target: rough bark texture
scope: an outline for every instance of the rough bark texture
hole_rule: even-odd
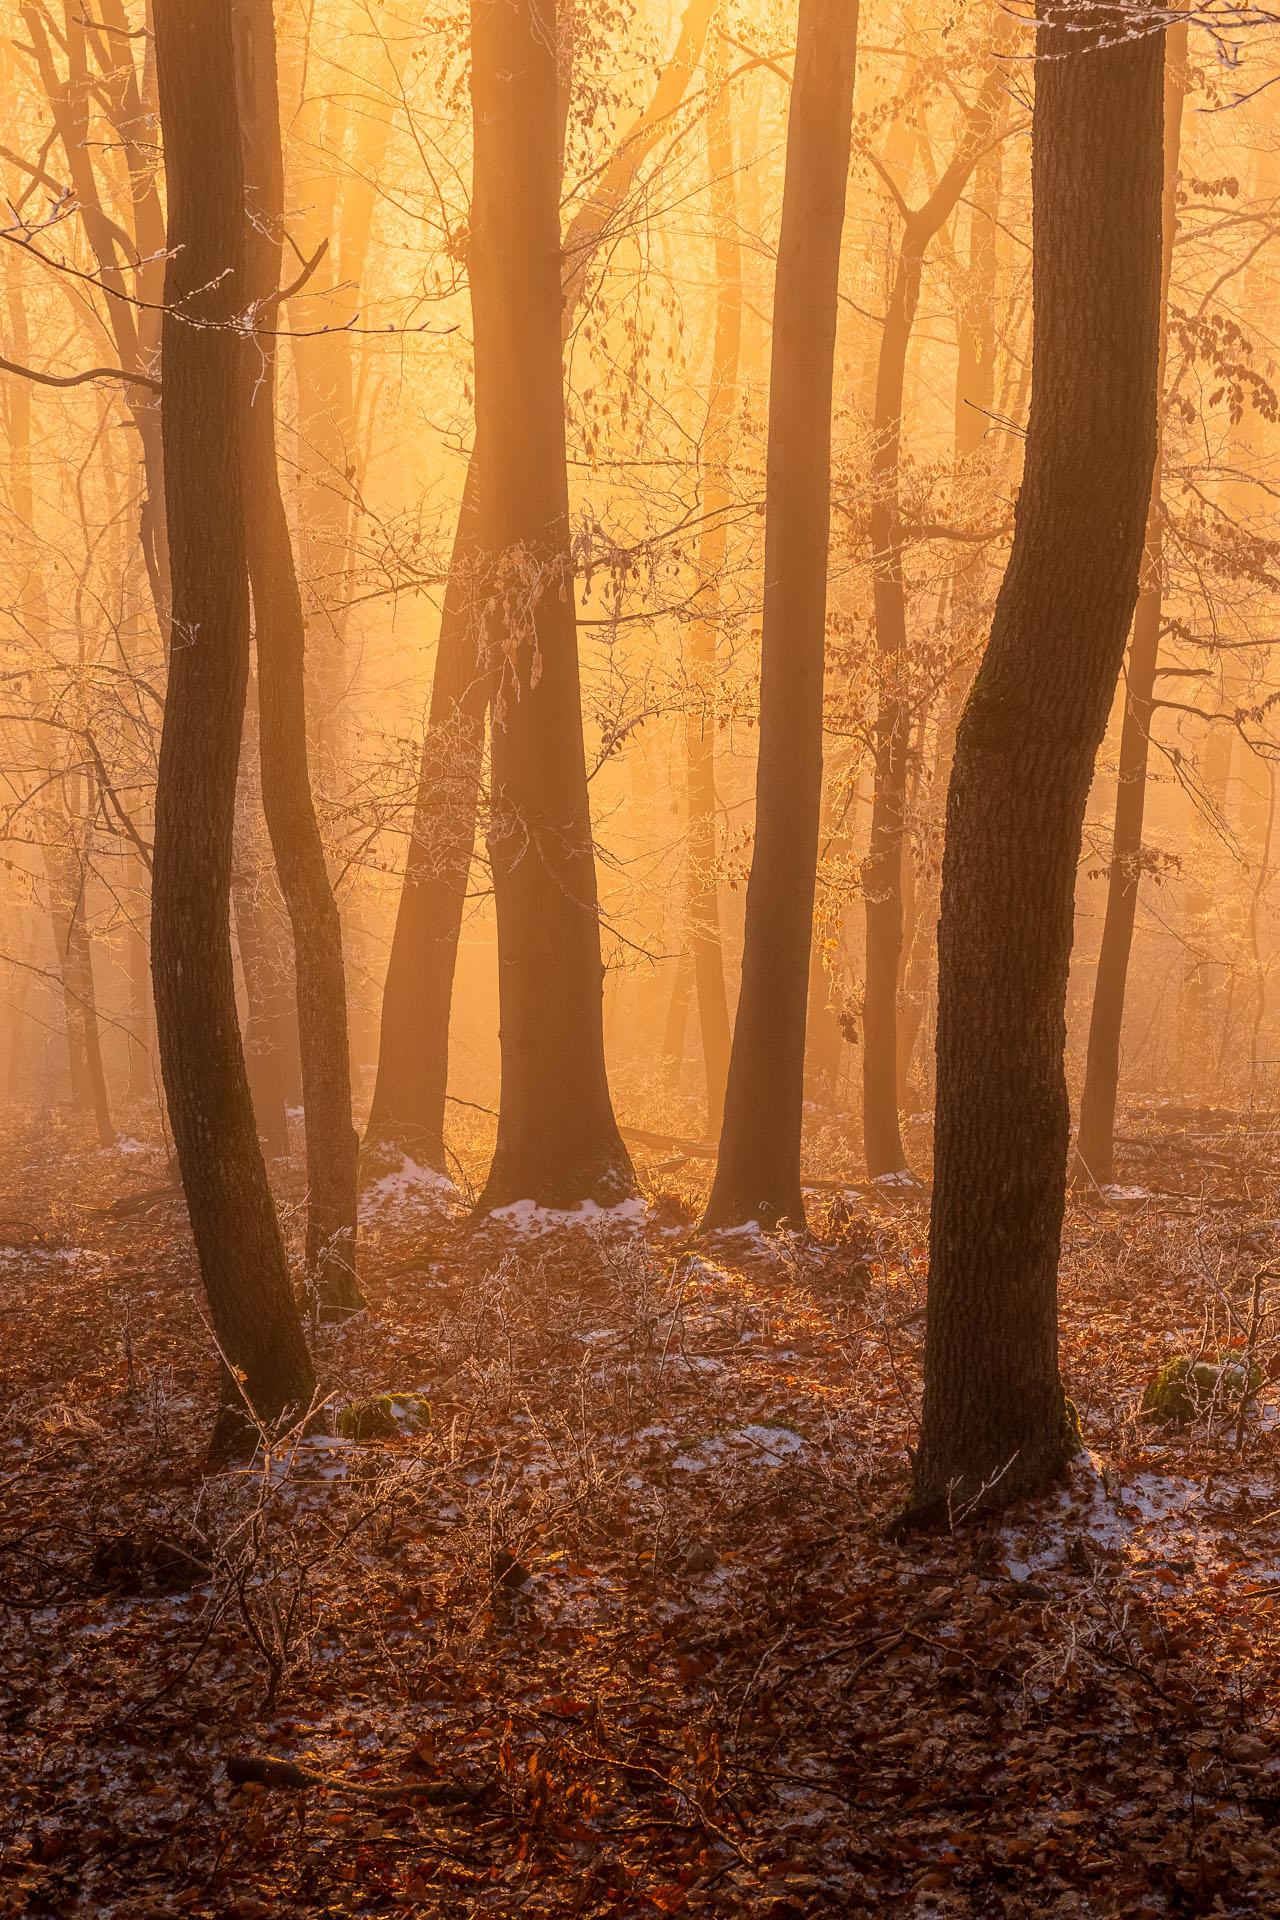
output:
[[[258,663],[262,792],[268,831],[293,934],[308,1184],[306,1259],[308,1284],[328,1312],[354,1311],[364,1304],[356,1279],[358,1137],[353,1124],[342,930],[313,801],[308,763],[304,613],[278,471],[275,425],[277,292],[282,264],[284,193],[272,0],[233,0],[241,139],[246,182],[246,289],[257,322],[244,469],[244,513]]]
[[[155,32],[168,189],[170,250],[165,275],[163,434],[173,596],[173,641],[157,782],[153,877],[152,954],[161,1066],[188,1209],[217,1342],[259,1417],[270,1420],[309,1402],[314,1382],[256,1130],[236,1009],[228,907],[235,792],[249,660],[249,597],[243,525],[241,460],[248,402],[246,348],[235,319],[244,312],[244,193],[236,126],[236,91],[230,0],[155,0]],[[234,1382],[223,1373],[229,1415],[240,1398]]]
[[[475,604],[478,551],[478,471],[474,453],[469,463],[444,600],[432,695],[404,880],[384,988],[377,1077],[366,1134],[367,1147],[397,1150],[445,1172],[444,1123],[447,1089],[449,1025],[459,938],[475,835],[490,681],[483,659],[482,623]],[[677,108],[702,53],[715,0],[689,0],[674,53],[645,111],[624,137],[591,198],[572,221],[563,243],[561,332],[569,334],[593,260],[642,163]],[[561,129],[565,105],[562,94],[556,103]]]
[[[555,16],[549,0],[472,0],[472,89],[475,135],[470,263],[482,541],[493,693],[491,858],[497,916],[502,1082],[497,1142],[480,1210],[527,1198],[552,1206],[616,1201],[634,1191],[634,1175],[613,1114],[604,1065],[600,937],[581,715],[573,577],[570,553],[561,334],[560,157]]]
[[[1038,30],[1032,172],[1035,327],[1030,425],[1012,549],[986,652],[960,725],[948,803],[939,948],[938,1082],[924,1406],[912,1504],[926,1512],[1008,1500],[1050,1482],[1077,1444],[1058,1372],[1057,1276],[1070,1124],[1064,1067],[1066,994],[1084,808],[1133,613],[1156,446],[1156,388],[1160,306],[1163,36],[1127,7],[1055,6]]]
[[[1125,708],[1122,726],[1108,895],[1094,990],[1075,1161],[1075,1176],[1082,1185],[1106,1185],[1115,1180],[1114,1132],[1126,987],[1141,873],[1142,841],[1150,736],[1163,609],[1164,520],[1158,443],[1142,564],[1140,588],[1129,651]],[[1177,189],[1187,34],[1185,21],[1168,32],[1164,103],[1164,165],[1159,392],[1163,394],[1167,341],[1167,309],[1177,215]]]
[[[822,739],[832,395],[840,254],[850,147],[858,9],[847,0],[801,0],[788,128],[786,171],[775,289],[766,490],[765,569],[755,843],[747,897],[742,971],[717,1171],[702,1225],[725,1228],[754,1219],[804,1224],[800,1168],[806,1009],[822,790]]]

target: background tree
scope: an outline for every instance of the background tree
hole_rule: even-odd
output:
[[[257,650],[262,792],[268,830],[293,933],[308,1181],[306,1256],[308,1280],[328,1312],[352,1311],[364,1304],[356,1279],[358,1137],[353,1124],[342,929],[312,796],[308,758],[304,613],[279,475],[276,445],[276,347],[283,254],[284,186],[272,0],[234,0],[241,144],[247,185],[245,285],[252,304],[257,361],[251,386],[244,465],[244,516]]]
[[[548,0],[472,0],[473,203],[469,270],[475,338],[476,442],[487,627],[493,672],[491,859],[496,902],[501,1015],[502,1093],[495,1153],[480,1205],[486,1210],[523,1198],[562,1208],[588,1199],[611,1204],[633,1191],[633,1172],[614,1119],[605,1070],[601,1007],[602,965],[581,711],[569,528],[562,359],[559,200],[561,163],[556,20]]]
[[[1124,1006],[1142,865],[1142,836],[1152,721],[1163,612],[1164,514],[1160,443],[1158,439],[1138,598],[1128,656],[1108,894],[1094,990],[1076,1149],[1076,1172],[1082,1180],[1103,1186],[1115,1180],[1114,1133]],[[1181,125],[1186,82],[1187,25],[1181,21],[1167,35],[1165,85],[1160,344],[1158,390],[1163,401],[1168,337],[1167,315],[1177,217],[1177,195]]]
[[[749,1220],[804,1222],[800,1167],[806,1010],[822,788],[822,730],[828,557],[831,413],[839,278],[857,41],[857,9],[845,0],[801,0],[788,128],[786,176],[774,298],[755,842],[747,898],[742,971],[716,1176],[703,1220],[704,1228],[733,1226]]]

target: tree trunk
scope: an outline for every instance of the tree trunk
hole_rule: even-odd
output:
[[[755,843],[747,896],[742,971],[718,1164],[702,1226],[721,1229],[749,1221],[805,1223],[800,1173],[806,1009],[822,792],[823,716],[832,398],[840,255],[850,151],[858,8],[847,0],[800,0],[775,292],[766,487],[765,569]]]
[[[1142,840],[1149,750],[1163,605],[1164,518],[1161,489],[1161,444],[1159,440],[1149,506],[1140,587],[1129,653],[1126,697],[1120,745],[1113,838],[1106,910],[1096,975],[1075,1157],[1075,1177],[1082,1185],[1105,1186],[1115,1181],[1114,1133],[1124,1007],[1141,872]],[[1167,309],[1177,215],[1177,184],[1188,28],[1180,21],[1167,35],[1164,93],[1164,157],[1160,353],[1158,391],[1163,396],[1167,341]]]
[[[924,1401],[912,1506],[945,1517],[973,1504],[997,1505],[1045,1487],[1079,1443],[1058,1373],[1057,1280],[1070,1122],[1064,1066],[1066,996],[1084,808],[1133,613],[1155,456],[1161,244],[1163,30],[1151,30],[1144,10],[1085,4],[1056,5],[1038,30],[1032,169],[1035,315],[1031,414],[1013,544],[986,651],[960,725],[948,801],[939,948],[938,1077]]]
[[[278,1024],[274,1017],[272,967],[263,897],[264,866],[260,806],[260,772],[257,745],[257,719],[252,688],[246,705],[237,782],[231,886],[232,912],[244,986],[245,1008],[242,1037],[258,1135],[267,1159],[287,1158],[290,1148],[283,1054],[278,1045]]]
[[[173,640],[155,802],[152,943],[157,1029],[162,1071],[189,1214],[223,1369],[224,1406],[214,1445],[239,1439],[241,1397],[267,1423],[308,1406],[315,1384],[256,1131],[236,1008],[229,911],[235,791],[249,663],[249,603],[241,466],[247,426],[249,368],[244,333],[244,188],[237,132],[236,82],[230,0],[154,0],[154,20],[170,220],[164,296],[162,425],[173,595]]]
[[[614,1118],[604,1067],[600,934],[581,712],[569,519],[561,333],[560,158],[555,17],[550,0],[472,0],[472,90],[475,135],[470,270],[475,349],[476,435],[490,654],[494,666],[491,857],[497,918],[503,1087],[496,1145],[480,1211],[526,1198],[555,1207],[619,1200],[634,1191],[634,1174]]]
[[[356,1280],[358,1137],[353,1125],[342,931],[312,797],[308,764],[304,615],[287,518],[280,488],[275,436],[276,330],[284,227],[283,182],[272,0],[234,0],[242,152],[248,191],[246,230],[246,286],[257,328],[244,474],[244,514],[257,646],[263,803],[275,861],[293,932],[308,1183],[306,1256],[307,1284],[328,1313],[354,1312],[365,1304]]]
[[[742,329],[741,251],[737,229],[730,95],[724,37],[717,33],[706,73],[710,97],[705,116],[716,290],[711,382],[702,448],[701,528],[697,614],[688,628],[688,677],[697,702],[684,715],[688,787],[687,908],[706,1087],[707,1135],[712,1138],[722,1123],[731,1039],[720,925],[717,876],[716,749],[717,635],[721,610],[721,579],[727,548],[726,520],[731,504],[725,474],[732,451]]]
[[[484,665],[479,612],[474,606],[478,552],[478,472],[474,452],[468,468],[449,569],[410,845],[384,988],[377,1074],[365,1145],[407,1153],[442,1172],[447,1170],[443,1136],[447,1089],[449,1026],[459,938],[475,835],[490,677]],[[594,194],[571,223],[564,243],[562,332],[567,336],[585,289],[587,271],[607,232],[608,224],[683,94],[701,56],[715,0],[689,0],[674,53],[647,108],[619,144]]]
[[[404,877],[384,987],[377,1073],[365,1139],[366,1147],[403,1155],[443,1173],[448,1169],[444,1141],[450,1016],[456,957],[474,848],[490,682],[479,644],[484,612],[477,583],[479,473],[474,454],[469,463],[445,592],[435,674]]]
[[[905,220],[894,282],[884,323],[876,385],[870,521],[877,663],[881,681],[875,732],[875,787],[869,845],[862,876],[866,918],[865,987],[863,1021],[863,1116],[865,1161],[871,1179],[893,1178],[908,1172],[899,1123],[897,1016],[903,937],[902,878],[913,711],[907,681],[907,614],[903,573],[899,475],[906,363],[919,300],[924,258],[931,240],[952,213],[991,134],[1001,94],[1001,75],[993,68],[972,108],[961,144],[927,202]]]

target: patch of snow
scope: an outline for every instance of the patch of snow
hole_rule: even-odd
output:
[[[422,1166],[405,1156],[401,1164],[367,1187],[361,1197],[363,1207],[371,1211],[411,1205],[420,1205],[428,1198],[439,1198],[453,1195],[456,1191],[454,1183],[446,1176],[431,1168]]]
[[[729,1437],[748,1441],[759,1448],[776,1461],[787,1455],[792,1455],[805,1451],[808,1445],[804,1437],[785,1427],[775,1427],[752,1423],[736,1431]]]
[[[576,1209],[556,1209],[538,1206],[532,1199],[524,1199],[493,1210],[487,1217],[513,1233],[535,1238],[556,1230],[587,1226],[597,1229],[613,1227],[635,1231],[643,1230],[647,1217],[644,1200],[633,1198],[603,1208],[596,1201],[586,1200]]]
[[[102,1149],[104,1153],[114,1152],[125,1155],[152,1154],[160,1151],[157,1147],[131,1136],[119,1136],[111,1147]]]

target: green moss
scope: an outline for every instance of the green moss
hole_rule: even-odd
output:
[[[419,1433],[431,1424],[430,1403],[423,1394],[411,1393],[392,1395],[383,1393],[366,1396],[350,1403],[338,1416],[338,1430],[342,1436],[359,1441],[394,1439],[402,1433]]]
[[[1262,1384],[1262,1370],[1255,1362],[1246,1364],[1245,1355],[1229,1352],[1218,1355],[1216,1360],[1179,1356],[1165,1365],[1143,1393],[1142,1410],[1160,1421],[1184,1423],[1200,1417],[1213,1405],[1221,1410],[1239,1403],[1242,1397],[1255,1393]]]
[[[1085,1444],[1080,1416],[1076,1404],[1068,1397],[1064,1395],[1064,1434],[1069,1454],[1074,1455],[1085,1450]]]

